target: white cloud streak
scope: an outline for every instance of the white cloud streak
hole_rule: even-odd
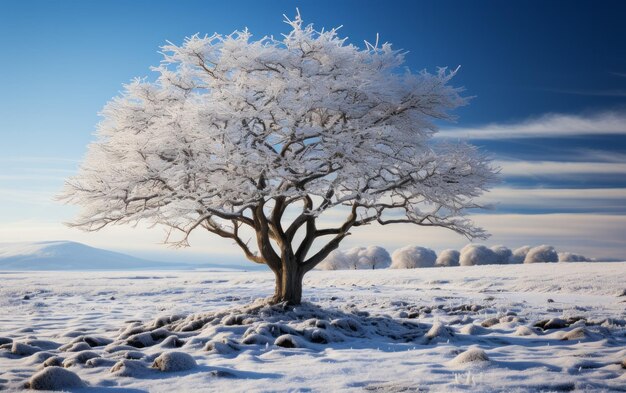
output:
[[[503,124],[491,124],[475,127],[444,129],[436,134],[436,138],[457,139],[486,139],[490,140],[495,139],[534,138],[557,137],[587,135],[626,135],[626,114],[618,112],[606,112],[588,116],[583,116],[563,114],[547,114],[541,117],[517,123]]]
[[[507,176],[529,177],[541,175],[578,175],[582,174],[611,175],[626,175],[626,163],[622,162],[570,162],[548,161],[496,161],[493,163],[502,169],[502,175]]]
[[[502,209],[523,208],[533,210],[567,210],[583,212],[604,211],[626,211],[626,188],[565,189],[529,189],[507,188],[493,188],[481,200],[484,204],[496,204],[496,210]]]

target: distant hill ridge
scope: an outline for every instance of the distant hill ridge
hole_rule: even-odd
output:
[[[135,257],[125,254],[88,246],[84,244],[70,241],[46,241],[42,242],[0,243],[0,270],[115,270],[161,268],[188,268],[189,264],[184,264],[153,261]]]

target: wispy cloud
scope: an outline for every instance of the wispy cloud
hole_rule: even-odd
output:
[[[54,192],[37,190],[13,189],[4,187],[0,189],[0,202],[4,203],[19,204],[51,205],[55,204],[54,199]]]
[[[81,161],[77,159],[66,158],[62,157],[40,156],[5,156],[0,158],[0,162],[28,163],[57,163],[76,164]]]
[[[495,164],[501,168],[503,176],[531,177],[543,175],[579,175],[583,174],[604,175],[626,175],[626,162],[571,162],[549,161],[496,161]]]
[[[598,212],[613,212],[626,213],[626,188],[601,188],[579,189],[546,189],[532,188],[526,189],[501,187],[492,189],[481,199],[486,203],[497,204],[497,210],[511,211],[516,210],[537,211],[549,211],[553,212],[566,211],[589,213]]]
[[[575,199],[621,199],[626,202],[626,188],[600,188],[578,189],[540,189],[532,188],[528,189],[510,188],[501,187],[493,189],[487,194],[504,201],[508,199],[525,200],[529,203],[544,203],[544,201],[534,201],[531,199],[546,199],[555,198],[562,199],[566,198]]]
[[[539,138],[590,135],[626,135],[626,113],[616,112],[606,112],[589,116],[583,116],[563,114],[549,114],[522,122],[505,124],[491,124],[475,127],[445,129],[436,134],[438,138],[447,138],[490,139]]]

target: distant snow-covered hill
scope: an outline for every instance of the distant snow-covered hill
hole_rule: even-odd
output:
[[[68,241],[47,241],[45,242],[0,243],[0,270],[110,270],[174,268],[189,268],[188,264],[181,264],[151,261],[120,253],[92,247],[79,243]]]

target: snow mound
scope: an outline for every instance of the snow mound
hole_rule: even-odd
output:
[[[195,368],[197,364],[194,358],[190,355],[186,353],[182,352],[176,352],[165,352],[156,358],[152,366],[153,367],[165,372],[171,372],[186,371]]]
[[[471,363],[476,363],[487,362],[490,360],[484,350],[477,348],[471,348],[457,355],[453,360],[448,363],[451,365],[461,365]]]
[[[34,390],[60,390],[80,388],[85,387],[85,383],[81,380],[79,376],[72,372],[63,368],[55,366],[47,367],[32,376],[27,384],[27,387]]]
[[[437,258],[436,253],[432,250],[427,248],[415,246],[408,246],[395,250],[392,255],[392,263],[390,268],[395,269],[408,269],[419,268],[434,267]]]

